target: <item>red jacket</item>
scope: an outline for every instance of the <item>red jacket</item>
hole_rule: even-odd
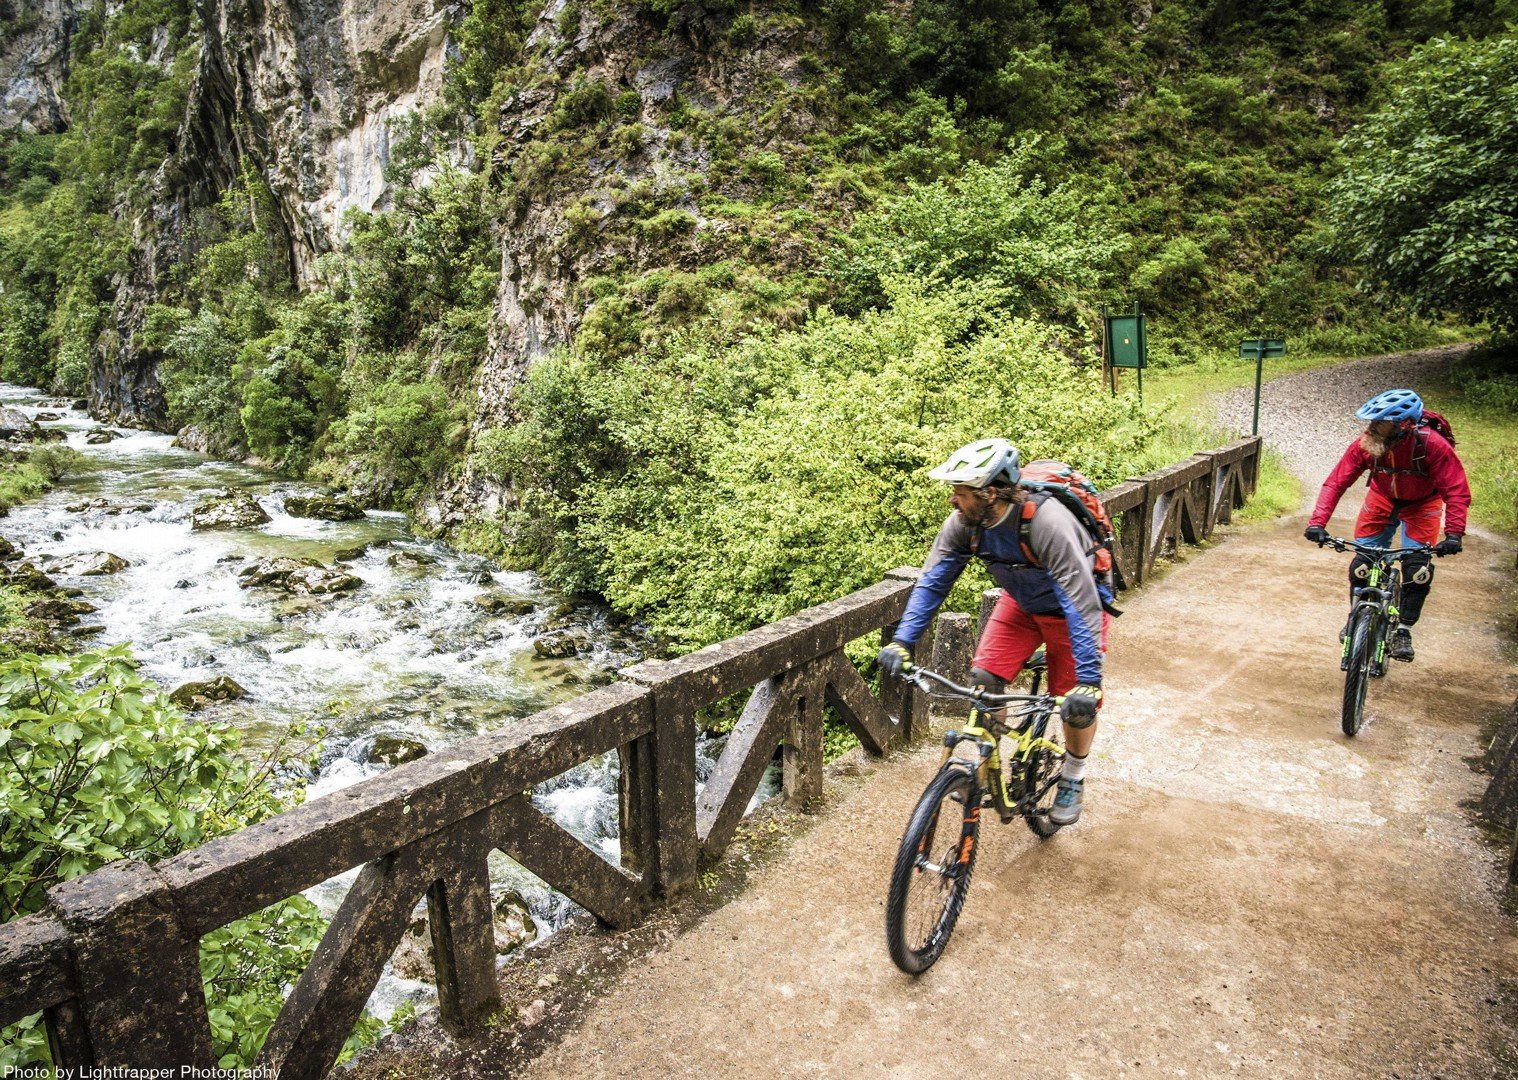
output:
[[[1397,442],[1387,454],[1374,459],[1362,448],[1357,436],[1322,486],[1309,526],[1325,526],[1343,494],[1368,469],[1372,471],[1369,487],[1399,506],[1419,502],[1437,494],[1445,501],[1445,531],[1447,535],[1464,536],[1471,495],[1465,471],[1451,444],[1437,432],[1424,426],[1412,430]]]

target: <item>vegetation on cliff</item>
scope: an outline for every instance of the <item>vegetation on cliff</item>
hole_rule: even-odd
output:
[[[1512,43],[1505,0],[1436,4],[1355,0],[1254,5],[831,0],[819,5],[593,1],[567,3],[553,16],[523,0],[477,0],[462,14],[444,98],[394,134],[390,210],[349,217],[344,244],[316,262],[316,285],[298,291],[275,199],[249,154],[239,176],[189,224],[187,261],[163,279],[136,341],[158,364],[170,425],[194,424],[224,453],[247,453],[405,509],[485,490],[470,519],[441,513],[435,525],[641,616],[684,647],[833,594],[912,556],[938,517],[917,471],[961,436],[995,430],[1107,480],[1139,464],[1151,426],[1132,402],[1103,399],[1091,365],[1099,304],[1138,300],[1151,318],[1152,361],[1164,366],[1211,360],[1242,332],[1289,329],[1295,351],[1347,354],[1424,343],[1448,332],[1418,315],[1506,318],[1493,304],[1471,303],[1369,232],[1382,149],[1417,132],[1407,101],[1425,101],[1451,55],[1497,86]],[[77,389],[92,348],[110,348],[110,303],[133,242],[126,224],[172,144],[193,66],[195,17],[179,0],[128,0],[82,29],[69,93],[76,124],[56,138],[0,138],[0,377]],[[1506,143],[1494,130],[1483,177],[1501,177]],[[1358,288],[1365,272],[1393,289],[1383,297]],[[1444,176],[1446,160],[1431,155],[1423,176]]]

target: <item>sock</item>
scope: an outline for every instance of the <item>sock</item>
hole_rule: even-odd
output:
[[[1080,757],[1067,753],[1064,759],[1062,770],[1063,777],[1072,780],[1083,780],[1088,757]]]

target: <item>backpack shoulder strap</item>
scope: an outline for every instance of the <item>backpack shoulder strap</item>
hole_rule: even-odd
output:
[[[1050,497],[1047,493],[1035,493],[1030,494],[1021,505],[1019,513],[1018,538],[1020,548],[1026,560],[1033,566],[1041,565],[1033,553],[1031,542],[1031,532],[1033,519],[1044,500]]]

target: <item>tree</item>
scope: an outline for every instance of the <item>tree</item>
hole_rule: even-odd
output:
[[[1518,187],[1512,180],[1518,173],[1518,36],[1511,32],[1485,41],[1434,40],[1415,51],[1410,58],[1389,68],[1389,90],[1383,106],[1345,139],[1346,168],[1330,191],[1330,217],[1338,249],[1387,292],[1401,297],[1422,314],[1453,314],[1474,321],[1488,320],[1499,332],[1518,330]]]

